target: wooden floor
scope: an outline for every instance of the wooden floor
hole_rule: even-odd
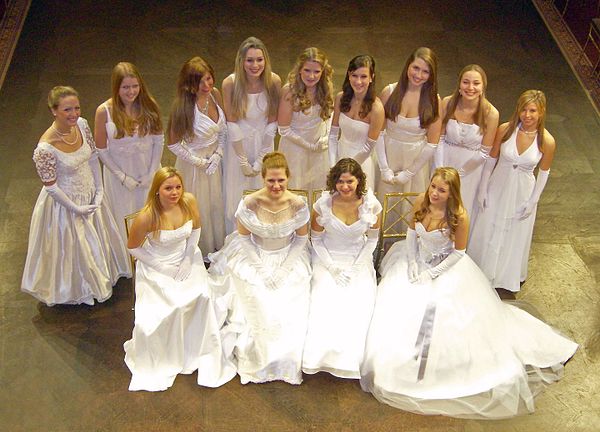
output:
[[[165,2],[117,1],[104,2],[35,0],[32,5],[0,95],[0,316],[0,429],[8,431],[499,431],[600,431],[600,288],[596,278],[600,268],[600,127],[597,116],[531,3],[525,0],[466,0],[338,2],[267,1],[197,2],[180,0]],[[270,50],[274,70],[284,78],[300,50],[313,44],[327,51],[335,69],[335,86],[340,88],[348,59],[360,53],[370,53],[377,61],[377,89],[397,79],[406,57],[415,47],[425,45],[437,51],[440,61],[440,92],[443,97],[453,89],[458,71],[467,63],[480,63],[489,76],[488,96],[506,121],[520,92],[536,87],[545,91],[549,100],[547,126],[556,138],[558,149],[550,179],[539,206],[530,264],[530,275],[518,297],[532,304],[548,322],[582,345],[566,367],[564,379],[537,397],[535,414],[507,420],[489,422],[414,415],[381,404],[361,390],[357,382],[324,375],[308,376],[300,387],[279,383],[242,386],[237,379],[215,390],[197,386],[194,376],[179,376],[170,390],[161,393],[127,392],[130,375],[123,361],[123,342],[131,336],[130,281],[120,280],[112,299],[101,305],[48,308],[18,290],[26,252],[29,218],[41,185],[30,157],[38,139],[51,120],[45,101],[50,87],[66,83],[80,90],[83,116],[92,120],[95,107],[109,96],[110,70],[117,61],[129,60],[138,66],[166,114],[174,92],[176,74],[181,64],[192,55],[201,55],[215,67],[218,83],[232,71],[235,53],[241,41],[252,34],[261,38]],[[166,149],[163,164],[175,159]]]

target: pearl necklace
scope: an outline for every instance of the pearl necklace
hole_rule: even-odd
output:
[[[528,135],[533,135],[537,134],[537,130],[531,131],[527,131],[523,129],[521,125],[519,125],[519,130],[525,134]]]
[[[75,137],[74,141],[70,142],[65,139],[65,137],[70,136],[75,128],[73,127],[70,128],[69,132],[65,133],[61,133],[56,127],[54,123],[53,123],[51,127],[56,134],[62,142],[66,144],[66,145],[73,146],[77,143],[78,139],[78,136],[75,130]]]

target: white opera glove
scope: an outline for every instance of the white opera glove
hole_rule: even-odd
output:
[[[235,153],[239,163],[243,175],[248,177],[252,177],[257,175],[252,168],[250,164],[246,153],[243,146],[243,140],[244,136],[242,131],[238,124],[234,122],[227,122],[227,127],[228,139],[231,144],[231,146]]]
[[[274,151],[274,141],[277,130],[277,122],[271,122],[265,128],[261,147],[259,151],[252,167],[254,171],[257,175],[261,173],[262,169],[262,160],[267,153]]]
[[[307,150],[313,150],[313,146],[305,139],[296,133],[294,131],[290,126],[279,126],[278,128],[280,136],[286,138],[295,144]]]
[[[121,170],[113,159],[108,149],[104,148],[105,149],[97,149],[100,159],[106,168],[110,170],[128,190],[132,191],[139,186],[139,182]]]
[[[396,174],[393,178],[392,183],[395,184],[405,184],[409,181],[414,177],[415,173],[408,170],[403,170]]]
[[[339,126],[331,126],[330,132],[328,138],[328,146],[329,166],[332,167],[337,163],[338,159],[338,143],[339,133],[340,129]]]
[[[149,188],[152,182],[155,173],[160,166],[164,147],[164,135],[159,134],[157,135],[151,135],[152,145],[152,154],[150,163],[148,171],[138,179],[141,187],[145,188]]]
[[[190,235],[187,239],[185,248],[184,255],[181,261],[177,272],[174,278],[179,281],[182,281],[188,278],[191,273],[192,269],[193,261],[194,254],[198,245],[200,238],[201,232],[201,228],[196,228],[198,229],[193,229]]]
[[[94,204],[88,205],[78,205],[73,202],[55,182],[52,186],[44,186],[44,188],[51,197],[57,202],[64,207],[78,215],[84,216],[89,215],[94,213],[99,206]]]
[[[375,147],[376,153],[381,175],[382,182],[389,184],[393,184],[394,173],[389,167],[386,154],[384,136],[384,132],[381,132],[377,140]]]
[[[208,162],[207,158],[195,156],[189,149],[186,144],[184,140],[181,141],[168,146],[169,150],[173,153],[179,158],[189,163],[198,168],[203,168],[207,166]]]
[[[90,158],[88,162],[91,171],[95,186],[95,193],[92,202],[93,205],[100,206],[102,201],[104,192],[103,185],[101,170],[97,152],[94,152]]]
[[[311,146],[313,151],[317,152],[321,152],[327,150],[328,148],[329,135],[325,134],[318,139],[316,143],[315,143]]]
[[[431,280],[436,278],[456,264],[461,258],[465,256],[465,249],[461,250],[454,250],[441,262],[436,266],[432,268],[425,270],[419,274],[419,283],[426,283]]]
[[[379,239],[379,229],[371,228],[366,231],[366,240],[353,262],[352,266],[344,268],[336,280],[342,286],[347,286],[356,275],[360,267],[360,264],[364,262],[369,262],[373,265],[373,254],[377,246]]]
[[[360,165],[370,157],[372,151],[376,144],[376,140],[370,139],[372,138],[367,138],[362,147],[360,151],[353,156],[354,161],[355,159]]]
[[[247,235],[239,234],[240,241],[240,245],[245,255],[247,260],[255,270],[258,276],[270,289],[274,289],[272,277],[264,266],[259,256],[257,251],[257,247],[252,240],[250,234]]]
[[[178,271],[178,266],[171,264],[167,264],[162,262],[156,257],[149,253],[147,250],[140,246],[136,248],[128,248],[129,253],[133,256],[139,261],[161,273],[174,279]]]
[[[426,143],[422,148],[420,153],[415,159],[411,165],[411,166],[404,170],[402,170],[399,174],[395,176],[394,181],[395,183],[404,184],[408,182],[415,174],[421,170],[426,163],[428,163],[436,151],[437,144],[430,143]]]
[[[479,184],[477,196],[477,200],[480,210],[482,210],[486,208],[488,204],[487,200],[487,196],[489,181],[492,172],[496,164],[497,158],[488,157],[484,163],[484,167],[482,172],[482,176]]]
[[[445,135],[441,135],[440,137],[439,144],[433,156],[433,165],[434,169],[436,168],[443,167],[444,165],[444,151],[445,145],[441,144],[444,143],[445,139]]]
[[[332,276],[335,281],[343,270],[341,267],[335,264],[331,255],[324,242],[325,231],[321,231],[311,230],[311,241],[313,249],[321,261],[324,267],[329,271]]]
[[[278,287],[282,284],[293,271],[296,266],[299,257],[306,249],[308,242],[308,234],[300,235],[296,234],[291,244],[286,257],[279,268],[275,269],[272,280],[273,284]]]
[[[479,151],[478,151],[457,170],[460,177],[464,177],[464,176],[469,174],[485,163],[485,161],[489,158],[489,154],[491,150],[491,147],[485,146],[481,146]]]
[[[521,220],[528,218],[536,207],[539,200],[542,192],[547,182],[549,175],[550,170],[543,170],[539,169],[535,185],[530,198],[518,207],[515,217]]]
[[[407,242],[407,260],[408,266],[407,271],[407,275],[409,282],[414,283],[418,281],[419,277],[419,268],[416,259],[418,251],[418,245],[416,231],[409,227],[407,230],[406,240]]]
[[[215,173],[218,169],[220,165],[222,159],[222,155],[215,151],[210,157],[208,160],[208,165],[205,172],[209,176]]]

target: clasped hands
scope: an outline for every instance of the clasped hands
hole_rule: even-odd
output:
[[[381,170],[381,177],[383,182],[389,184],[405,184],[412,179],[415,174],[408,170],[401,170],[396,174],[390,169],[388,168]]]

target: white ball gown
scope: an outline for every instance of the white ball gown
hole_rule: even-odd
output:
[[[296,235],[295,231],[309,222],[309,210],[304,200],[298,196],[287,208],[275,213],[261,207],[253,197],[249,196],[240,201],[236,215],[241,224],[252,233],[249,238],[236,232],[228,236],[222,250],[209,256],[212,262],[210,270],[215,282],[220,284],[231,293],[232,303],[227,325],[231,331],[238,334],[234,352],[237,358],[238,373],[243,384],[250,382],[258,383],[276,380],[282,380],[292,384],[300,384],[302,380],[301,364],[308,317],[311,271],[309,254],[305,238]],[[277,273],[284,269],[284,277],[278,279]]]
[[[521,221],[517,216],[517,208],[530,198],[535,185],[536,179],[533,173],[542,156],[537,145],[537,138],[535,138],[529,148],[519,155],[516,144],[517,127],[513,135],[502,144],[498,162],[490,178],[487,197],[487,207],[479,212],[473,226],[472,234],[468,244],[467,252],[487,276],[494,288],[502,288],[514,292],[520,291],[520,282],[526,281],[529,255],[537,207],[533,211],[530,216]]]
[[[286,157],[292,175],[289,180],[289,187],[295,189],[303,189],[309,191],[309,197],[313,190],[324,189],[329,169],[327,147],[322,147],[312,150],[303,147],[286,136],[282,136],[279,143],[279,149]],[[307,142],[313,144],[328,136],[327,123],[320,117],[321,105],[314,105],[309,108],[307,114],[301,111],[293,112],[290,127],[292,131]]]
[[[33,211],[30,227],[28,249],[22,280],[21,289],[49,306],[56,304],[94,304],[94,300],[102,302],[112,296],[112,287],[121,276],[129,276],[129,260],[115,221],[104,199],[99,207],[91,216],[80,216],[57,202],[42,187]],[[99,163],[92,135],[86,120],[80,117],[77,124],[83,139],[81,147],[74,152],[65,153],[46,142],[39,142],[33,156],[39,176],[43,182],[55,181],[58,186],[75,205],[90,205],[97,191],[90,164],[95,166],[99,176]]]
[[[560,335],[547,325],[522,310],[501,301],[485,276],[467,255],[431,282],[410,284],[407,277],[406,241],[395,243],[382,263],[382,279],[379,286],[375,309],[368,335],[365,359],[361,367],[361,386],[382,402],[401,409],[421,414],[440,414],[454,417],[492,419],[503,418],[534,411],[534,395],[541,390],[543,384],[555,381],[562,375],[562,365],[576,352],[577,344]],[[421,270],[433,267],[444,260],[453,250],[453,243],[447,236],[446,229],[427,232],[421,223],[416,223],[418,247],[417,261]]]
[[[205,255],[218,250],[223,246],[225,235],[225,230],[222,169],[220,165],[212,174],[207,173],[208,166],[202,167],[196,166],[188,160],[190,155],[196,158],[203,158],[208,160],[213,154],[223,155],[227,137],[227,127],[224,113],[215,101],[219,116],[216,123],[210,117],[200,111],[196,105],[194,109],[194,138],[190,141],[185,140],[168,147],[178,156],[175,166],[180,172],[183,178],[185,190],[191,193],[197,198],[198,208],[202,223],[202,231],[199,246]]]
[[[312,252],[313,272],[308,328],[303,357],[303,372],[310,373],[325,371],[339,377],[356,379],[360,377],[359,368],[363,358],[366,336],[373,310],[377,284],[371,247],[366,255],[361,252],[367,245],[366,233],[377,221],[377,216],[381,211],[381,206],[369,188],[359,208],[359,220],[348,226],[335,216],[332,211],[332,195],[326,190],[314,206],[314,211],[318,214],[317,221],[324,229],[322,241],[332,262],[328,263],[321,259],[317,249]],[[337,282],[327,265],[333,265],[349,272],[350,279],[347,284]]]
[[[362,121],[353,119],[344,113],[340,113],[339,120],[340,135],[338,143],[337,154],[337,158],[336,162],[343,158],[352,158],[361,152],[368,138],[370,124]],[[370,154],[360,166],[366,175],[368,187],[373,188],[375,175],[373,158]]]
[[[150,181],[154,174],[160,167],[164,141],[163,134],[139,136],[136,131],[133,136],[125,136],[121,138],[115,138],[117,132],[116,127],[112,120],[108,105],[103,103],[107,116],[106,129],[108,154],[112,161],[120,171],[138,181],[145,176],[149,176]],[[105,193],[104,197],[119,228],[123,245],[127,244],[127,238],[124,221],[124,217],[139,210],[145,205],[150,184],[141,185],[132,190],[128,189],[117,176],[104,164],[103,174]]]
[[[124,343],[125,361],[132,374],[129,390],[163,391],[172,386],[177,374],[190,374],[198,370],[197,384],[209,387],[218,387],[235,377],[235,366],[231,358],[233,346],[229,341],[226,329],[221,329],[227,313],[227,305],[219,293],[212,291],[204,264],[201,251],[195,246],[191,273],[187,279],[179,281],[138,260],[136,266],[136,287],[135,320],[132,338]],[[143,248],[153,257],[165,264],[178,266],[183,258],[187,240],[192,231],[192,220],[174,230],[161,230],[156,233],[149,233]]]

